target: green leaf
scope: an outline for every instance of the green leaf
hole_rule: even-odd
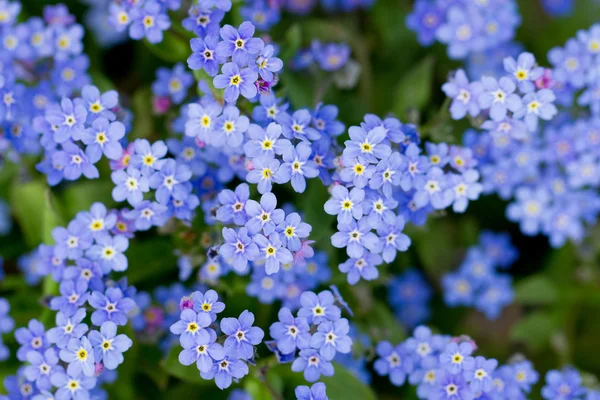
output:
[[[560,319],[558,314],[545,311],[536,311],[524,317],[515,324],[511,329],[510,336],[512,340],[525,343],[533,351],[540,351],[547,347],[552,336],[557,330],[560,324]]]
[[[272,400],[276,399],[273,395],[271,391],[268,387],[266,383],[254,377],[251,376],[244,379],[244,388],[250,395],[252,399],[268,400]]]
[[[431,56],[428,56],[421,61],[406,73],[395,88],[395,99],[393,103],[392,112],[401,118],[406,116],[409,109],[414,108],[421,110],[430,101],[432,90],[431,91],[434,72],[435,59]]]
[[[171,348],[166,358],[161,361],[160,365],[168,374],[185,382],[197,385],[207,385],[212,384],[212,382],[205,380],[200,377],[200,373],[195,364],[189,366],[185,366],[180,363],[178,358],[179,354],[182,350],[181,346],[177,345]]]
[[[126,253],[129,263],[127,274],[129,284],[136,284],[141,281],[148,280],[167,275],[173,272],[177,269],[176,264],[176,258],[173,252],[173,247],[168,239],[159,237],[153,237],[153,238],[141,241],[137,240],[132,243]]]
[[[533,305],[552,304],[557,302],[560,296],[559,291],[556,286],[548,277],[539,274],[524,279],[515,284],[516,301],[525,305]]]
[[[25,183],[14,183],[11,192],[11,205],[15,215],[24,234],[27,243],[29,247],[33,248],[41,243],[52,244],[53,240],[51,234],[53,228],[63,224],[62,219],[58,214],[53,206],[54,198],[46,184],[41,181],[32,181]]]
[[[164,37],[162,42],[156,44],[152,44],[145,39],[143,41],[151,52],[161,60],[172,63],[181,62],[185,62],[191,53],[191,50],[189,44],[189,38],[174,30],[168,30],[164,32]]]
[[[135,92],[132,99],[132,107],[135,118],[130,136],[130,140],[137,138],[147,138],[152,135],[154,128],[152,113],[152,94],[149,87],[144,87]]]

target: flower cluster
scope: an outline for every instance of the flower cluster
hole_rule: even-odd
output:
[[[278,314],[279,321],[272,324],[270,328],[270,335],[274,340],[268,344],[276,354],[280,362],[293,362],[291,367],[294,372],[303,372],[304,378],[311,383],[316,381],[322,376],[333,376],[334,368],[331,362],[338,354],[347,354],[351,352],[353,342],[349,335],[350,328],[348,320],[341,317],[341,309],[336,304],[336,298],[331,291],[327,290],[317,294],[308,290],[301,294],[301,306],[295,317],[289,308],[283,307]]]
[[[511,244],[509,235],[501,233],[497,234],[484,230],[479,236],[479,244],[468,249],[465,259],[456,272],[448,273],[442,279],[445,303],[451,307],[462,306],[472,306],[484,313],[488,319],[494,319],[498,317],[504,307],[511,303],[513,299],[512,279],[509,274],[498,273],[498,269],[505,270],[511,266],[518,257],[518,253],[515,247]]]
[[[584,237],[586,225],[593,222],[600,211],[596,175],[598,168],[595,148],[598,141],[600,124],[594,114],[594,103],[588,95],[594,93],[596,82],[593,77],[598,58],[595,46],[598,28],[594,26],[588,31],[579,32],[577,38],[571,39],[565,48],[553,48],[547,56],[555,67],[546,70],[537,66],[531,53],[522,53],[516,60],[511,57],[504,59],[505,75],[498,79],[487,76],[470,83],[462,71],[457,72],[452,82],[445,85],[444,90],[452,98],[451,113],[456,120],[468,115],[486,120],[481,125],[482,132],[468,131],[463,138],[464,145],[471,148],[479,164],[485,193],[496,193],[503,199],[512,201],[506,212],[508,219],[519,223],[523,233],[530,235],[541,233],[549,237],[552,246],[560,247],[568,240],[579,241]],[[574,95],[578,90],[581,94],[577,97],[576,104],[590,109],[575,117],[567,110],[557,113],[555,102],[561,107],[570,107],[575,104]]]
[[[345,248],[350,259],[339,265],[340,270],[348,274],[348,283],[354,284],[361,279],[372,280],[379,276],[377,266],[383,262],[390,263],[394,260],[398,251],[406,251],[410,245],[410,239],[403,231],[406,222],[411,222],[416,225],[423,225],[429,213],[452,206],[455,212],[464,212],[470,200],[477,199],[483,188],[478,182],[479,174],[474,168],[477,163],[470,149],[442,144],[425,143],[427,155],[421,154],[419,134],[412,125],[404,125],[392,116],[382,120],[373,115],[367,115],[361,126],[354,126],[349,129],[350,140],[346,141],[342,155],[336,159],[337,168],[332,177],[334,183],[331,189],[332,198],[326,202],[324,208],[326,213],[337,216],[338,231],[330,238],[334,247]]]
[[[429,318],[431,313],[429,303],[433,295],[433,291],[431,287],[420,272],[413,268],[408,268],[401,274],[393,278],[388,285],[388,302],[394,310],[397,318],[404,325],[411,328],[426,322]]]
[[[385,340],[379,343],[376,349],[378,357],[374,365],[376,372],[382,376],[388,376],[393,385],[401,386],[406,382],[417,387],[417,394],[420,399],[434,400],[451,399],[471,399],[482,395],[491,399],[525,399],[539,377],[529,361],[515,357],[513,362],[499,366],[497,360],[474,355],[476,344],[468,337],[451,337],[432,333],[430,329],[424,326],[419,326],[414,331],[413,335],[396,346]]]
[[[222,318],[220,322],[220,336],[215,330],[219,328],[216,315],[224,310],[225,304],[219,301],[217,293],[212,289],[204,293],[197,291],[182,299],[180,306],[182,310],[178,321],[171,325],[170,330],[173,334],[178,335],[180,343],[183,348],[179,355],[179,361],[186,366],[195,363],[203,379],[210,380],[214,379],[217,386],[222,389],[229,387],[235,379],[240,379],[248,374],[247,362],[253,362],[255,350],[254,346],[261,344],[264,334],[263,330],[253,326],[254,320],[254,314],[245,309],[238,318]]]
[[[136,288],[127,285],[126,277],[115,283],[109,276],[112,271],[123,271],[127,269],[127,259],[123,253],[128,248],[128,239],[119,232],[117,210],[108,211],[102,203],[95,203],[88,212],[81,212],[65,227],[53,228],[52,235],[55,242],[53,246],[41,245],[29,260],[37,266],[29,273],[57,282],[59,294],[50,299],[49,308],[57,312],[54,326],[47,330],[39,320],[31,319],[27,328],[18,328],[15,332],[15,337],[20,346],[17,352],[17,359],[27,365],[14,376],[8,377],[4,384],[9,391],[16,385],[22,393],[48,395],[54,390],[56,398],[84,398],[93,393],[103,393],[99,385],[109,378],[103,371],[116,369],[124,360],[123,354],[132,346],[132,340],[124,334],[118,334],[117,327],[126,325],[130,314],[135,311],[136,304],[133,298],[136,294]],[[11,321],[3,319],[3,326],[9,326]]]
[[[438,0],[419,0],[415,3],[414,10],[407,16],[406,23],[409,28],[417,33],[419,43],[426,46],[433,44],[436,40],[447,45],[449,58],[462,59],[472,53],[494,48],[513,39],[516,29],[520,25],[521,21],[516,2],[512,0],[471,1],[467,0],[452,1]]]

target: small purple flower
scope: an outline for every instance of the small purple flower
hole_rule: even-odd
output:
[[[133,343],[131,339],[124,334],[117,335],[117,325],[109,320],[101,324],[99,332],[95,330],[90,332],[88,336],[92,347],[93,345],[95,362],[102,362],[105,368],[112,370],[116,369],[124,360],[123,353],[129,349]]]
[[[92,314],[91,319],[92,323],[97,326],[101,326],[106,321],[111,321],[118,325],[123,326],[127,324],[127,314],[135,308],[135,302],[130,298],[125,297],[121,289],[114,287],[109,287],[104,294],[95,290],[88,299],[89,304],[96,310]]]
[[[246,228],[240,228],[238,232],[230,228],[224,227],[222,233],[225,243],[220,247],[219,252],[225,259],[230,261],[234,268],[239,272],[243,272],[247,271],[248,261],[256,260],[260,254],[257,246],[248,235],[248,232]]]
[[[130,10],[130,14],[132,22],[129,28],[129,34],[132,39],[140,40],[146,37],[149,42],[154,44],[162,42],[163,38],[163,31],[167,30],[171,25],[171,21],[160,3],[154,0],[150,0],[140,7],[135,7]]]
[[[253,358],[254,354],[254,346],[260,344],[264,336],[264,332],[258,327],[252,326],[254,322],[254,314],[245,309],[240,315],[239,319],[233,318],[223,318],[220,323],[221,331],[228,336],[224,343],[225,354],[232,359],[244,359],[248,360]]]
[[[232,57],[233,62],[240,67],[244,67],[248,65],[251,57],[257,55],[264,46],[264,42],[260,39],[251,37],[254,35],[255,29],[251,22],[245,21],[240,26],[238,31],[230,25],[224,25],[219,32],[223,41],[218,43],[216,49],[216,53],[222,57]],[[252,83],[257,79],[255,78]]]
[[[306,319],[302,317],[294,318],[291,312],[287,307],[282,307],[278,313],[279,322],[273,323],[270,327],[270,335],[276,341],[278,350],[285,354],[295,353],[296,349],[302,350],[310,347],[310,338],[311,340],[310,328]]]
[[[247,99],[251,99],[255,97],[257,93],[257,89],[254,83],[257,80],[258,76],[257,72],[247,67],[240,69],[237,64],[229,62],[223,65],[221,74],[214,77],[213,82],[214,86],[219,89],[225,89],[224,96],[226,101],[232,103],[236,101],[240,94]]]
[[[67,371],[68,375],[76,376],[82,373],[88,377],[93,377],[95,374],[94,362],[95,362],[94,354],[92,346],[87,337],[84,336],[80,339],[70,339],[66,348],[60,350],[60,359],[68,364]]]

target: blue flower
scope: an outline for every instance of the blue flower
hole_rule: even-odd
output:
[[[131,339],[124,334],[117,335],[117,325],[109,320],[101,324],[100,331],[91,331],[88,336],[91,343],[94,349],[94,357],[96,362],[102,362],[105,368],[112,370],[116,369],[124,360],[123,353],[129,349],[132,345]]]
[[[181,311],[180,318],[177,322],[173,323],[170,327],[171,332],[176,335],[180,335],[180,342],[184,347],[188,348],[196,343],[196,337],[201,337],[206,341],[210,336],[209,329],[205,329],[212,323],[211,317],[207,313],[203,312],[198,313],[193,310],[188,308]]]
[[[112,270],[117,271],[126,271],[128,264],[127,259],[123,252],[128,249],[129,244],[128,239],[122,235],[118,235],[113,237],[106,233],[96,237],[96,244],[92,246],[86,251],[86,255],[92,260],[98,261],[104,273],[108,273]]]
[[[195,137],[205,143],[209,143],[214,130],[218,117],[222,111],[222,106],[215,102],[210,101],[203,104],[190,103],[187,108],[188,119],[185,125],[185,134],[191,137]]]
[[[204,69],[209,76],[214,76],[218,74],[219,65],[225,63],[226,59],[225,57],[217,56],[216,49],[219,40],[216,35],[207,35],[204,39],[200,38],[194,38],[190,40],[190,45],[193,53],[188,57],[187,62],[188,67],[193,70],[197,70]]]
[[[117,160],[121,157],[123,150],[119,141],[125,136],[125,127],[120,121],[111,122],[107,119],[103,117],[99,117],[92,122],[92,127],[86,129],[82,136],[81,140],[87,145],[86,153],[91,163],[95,163],[99,160],[103,153],[109,160]]]
[[[291,142],[286,139],[280,138],[282,131],[282,126],[271,121],[265,130],[257,124],[250,124],[248,131],[250,138],[244,145],[244,152],[249,157],[274,157],[275,154],[281,155],[291,147]]]
[[[193,341],[187,341],[179,355],[179,359],[180,363],[187,366],[192,364],[195,362],[198,370],[202,373],[207,373],[212,367],[215,362],[225,358],[225,352],[222,345],[216,342],[216,333],[212,330],[208,330],[209,335],[196,335]]]
[[[61,295],[51,299],[50,304],[50,309],[60,311],[66,316],[69,317],[75,314],[79,307],[83,306],[87,300],[89,295],[87,291],[88,285],[87,281],[80,279],[76,281],[70,280],[64,280],[60,283],[59,290]]]
[[[147,177],[142,175],[141,171],[130,165],[126,170],[118,170],[112,172],[111,177],[116,186],[112,189],[112,196],[115,201],[122,201],[127,200],[133,207],[143,202],[143,194],[150,190]]]
[[[248,67],[240,69],[236,63],[229,62],[224,64],[221,70],[222,74],[215,76],[213,82],[215,88],[221,89],[225,89],[224,96],[225,100],[231,103],[236,101],[240,94],[247,99],[251,99],[255,97],[257,93],[257,88],[254,82],[257,80],[258,76],[257,72]],[[223,41],[218,44],[224,43]]]
[[[132,22],[129,28],[129,34],[132,39],[139,40],[143,39],[145,37],[151,43],[160,43],[163,39],[163,31],[167,30],[171,25],[171,21],[160,3],[154,0],[150,0],[142,6],[131,8],[130,13]]]
[[[281,222],[277,227],[277,232],[279,232],[281,240],[290,251],[296,252],[301,250],[301,239],[308,237],[312,229],[310,225],[301,221],[301,216],[297,213],[290,213],[285,219],[285,221]]]
[[[31,364],[24,368],[24,376],[30,381],[34,382],[39,390],[50,390],[52,386],[50,379],[52,375],[63,371],[62,367],[58,365],[59,358],[54,348],[50,348],[43,351],[45,352],[31,351],[27,353],[27,361]]]
[[[279,321],[274,323],[270,326],[270,335],[276,341],[278,350],[285,354],[295,353],[296,349],[302,350],[310,347],[310,340],[311,338],[310,329],[306,319],[301,317],[294,318],[289,308],[284,307],[279,310],[278,315]]]
[[[166,154],[168,149],[164,142],[160,140],[151,145],[149,141],[145,139],[136,139],[134,143],[135,153],[132,155],[130,165],[140,170],[144,176],[149,177],[155,170],[159,170],[164,162],[163,158]]]
[[[462,69],[458,69],[451,80],[443,85],[442,89],[447,96],[453,99],[450,109],[452,118],[456,120],[462,119],[468,113],[470,116],[475,117],[480,113],[479,101],[479,97],[483,89],[481,83],[477,81],[469,83],[469,81],[465,73]]]
[[[382,263],[382,259],[380,255],[369,252],[365,252],[361,258],[351,258],[339,265],[339,270],[342,272],[347,274],[347,280],[350,285],[355,285],[361,278],[370,281],[378,278],[379,274],[378,268],[376,267]]]
[[[303,292],[300,298],[302,308],[298,312],[298,317],[306,318],[309,324],[319,324],[324,321],[335,321],[341,318],[341,310],[334,303],[334,299],[333,294],[327,290],[319,293],[318,295],[310,291]]]
[[[51,383],[58,388],[55,395],[56,399],[67,400],[79,400],[89,398],[89,391],[95,387],[96,387],[96,378],[92,376],[91,377],[68,373],[59,372],[51,376]]]
[[[215,314],[222,312],[226,305],[222,302],[218,301],[218,295],[216,291],[212,290],[208,290],[204,295],[202,292],[197,291],[193,292],[191,296],[193,300],[194,304],[193,309],[197,312],[202,312],[206,313],[210,316],[212,321],[216,321],[217,315]]]
[[[294,149],[293,147],[284,152],[283,157],[284,162],[274,176],[275,180],[279,183],[283,183],[291,180],[293,189],[298,193],[303,193],[306,188],[306,182],[305,178],[313,178],[318,176],[319,172],[314,161],[310,160],[311,148],[306,142],[299,142]]]
[[[254,347],[262,342],[265,333],[258,327],[252,326],[254,322],[254,314],[245,309],[240,315],[239,319],[233,318],[222,318],[220,326],[222,331],[227,337],[224,343],[225,354],[232,359],[244,359],[248,360],[253,358],[254,354]]]
[[[538,119],[546,120],[547,121],[552,119],[556,114],[558,112],[556,107],[553,103],[556,98],[551,89],[543,89],[533,93],[529,93],[523,97],[523,108],[521,108],[514,113],[515,118],[524,118],[525,123],[530,132],[536,132],[538,125]]]
[[[167,213],[168,207],[159,203],[146,200],[137,204],[133,210],[128,210],[124,212],[124,217],[128,220],[133,221],[136,230],[147,230],[154,226],[163,226],[169,217]]]
[[[332,245],[337,248],[342,248],[346,247],[348,256],[354,258],[360,258],[366,250],[376,251],[378,244],[378,237],[372,232],[367,219],[363,217],[359,222],[352,221],[348,224],[338,224],[338,231],[331,238]]]
[[[275,179],[275,175],[279,169],[280,165],[279,161],[271,156],[265,156],[252,159],[252,170],[249,171],[246,177],[247,182],[252,183],[256,183],[258,192],[262,194],[266,194],[272,190],[272,183]]]
[[[281,124],[283,128],[283,135],[290,140],[295,139],[299,139],[305,141],[311,141],[318,140],[321,136],[318,130],[315,129],[310,126],[312,118],[310,112],[306,109],[299,109],[291,115],[286,113],[279,116],[278,120]]]
[[[310,387],[306,386],[299,386],[295,388],[295,393],[297,400],[328,400],[326,393],[326,388],[325,384],[321,382],[317,382]]]
[[[95,374],[95,370],[94,366],[95,358],[92,346],[87,337],[84,336],[80,339],[70,339],[67,346],[59,351],[60,359],[68,364],[66,372],[72,376],[76,376],[82,373],[88,377],[93,377]]]
[[[274,233],[266,237],[261,234],[257,234],[253,237],[253,241],[257,246],[259,253],[263,253],[258,257],[265,260],[265,270],[268,275],[270,275],[278,272],[282,264],[290,263],[293,261],[293,257],[291,253],[287,248],[283,247],[279,235]]]
[[[277,201],[276,197],[271,193],[264,193],[261,198],[260,204],[253,200],[248,200],[246,204],[246,211],[249,218],[245,226],[248,230],[249,234],[253,235],[261,231],[267,236],[274,232],[277,225],[281,224],[283,222],[285,215],[284,211],[280,209],[276,209]]]
[[[332,376],[334,373],[333,365],[328,361],[324,360],[315,349],[305,349],[300,351],[299,356],[292,364],[291,370],[297,373],[303,371],[304,378],[309,382],[314,382],[318,380],[321,375],[326,376]]]
[[[549,400],[567,400],[580,398],[582,396],[586,393],[586,389],[582,385],[582,378],[578,371],[571,367],[565,367],[562,371],[554,370],[548,371],[546,375],[546,385],[542,388],[541,393],[543,398]]]
[[[184,164],[177,164],[175,160],[171,159],[167,159],[162,165],[160,169],[152,174],[148,181],[149,185],[152,189],[156,189],[155,196],[157,200],[160,204],[167,204],[171,198],[179,201],[183,201],[188,198],[192,185],[188,182],[192,176],[191,170]]]
[[[230,260],[233,267],[239,272],[243,272],[247,271],[248,261],[256,260],[260,254],[257,246],[248,235],[248,232],[246,228],[240,228],[237,232],[232,229],[224,227],[222,233],[225,243],[219,248],[219,252],[226,260]]]
[[[204,379],[209,380],[214,378],[217,386],[221,389],[227,389],[232,383],[233,378],[240,379],[248,374],[248,366],[241,360],[226,357],[218,361],[215,361],[210,370],[206,372],[201,372],[200,376]]]
[[[283,66],[283,62],[278,58],[274,56],[274,47],[271,45],[267,45],[262,49],[257,58],[255,62],[255,67],[258,73],[264,80],[269,82],[274,80],[274,73],[279,72]]]
[[[63,312],[59,311],[56,316],[56,327],[50,328],[47,333],[48,342],[56,344],[59,349],[65,348],[67,345],[70,339],[80,339],[88,330],[88,325],[82,322],[86,315],[86,312],[84,308],[80,308],[71,316],[66,316]]]
[[[110,90],[102,94],[100,92],[97,87],[90,85],[85,85],[81,91],[82,100],[76,100],[76,102],[80,101],[86,109],[88,114],[88,122],[91,122],[96,119],[101,117],[113,122],[116,117],[113,109],[118,106],[118,92],[114,90]]]
[[[243,226],[247,222],[248,218],[245,208],[246,203],[249,198],[249,186],[245,182],[236,187],[235,192],[227,189],[222,190],[218,195],[219,201],[221,205],[217,211],[216,219],[222,222],[229,223],[232,222],[239,226]]]
[[[218,43],[216,50],[217,54],[222,57],[232,57],[233,62],[240,67],[244,67],[249,64],[251,56],[255,56],[261,51],[264,46],[264,42],[260,39],[251,37],[254,35],[255,29],[251,22],[245,21],[240,25],[238,31],[230,25],[225,25],[220,29],[219,33],[223,41]],[[255,97],[250,95],[248,98]],[[254,77],[252,84],[256,79]]]
[[[244,141],[244,133],[248,130],[249,124],[249,118],[240,114],[240,110],[234,106],[226,106],[216,124],[215,129],[216,135],[211,139],[210,144],[216,147],[221,147],[226,144],[228,146],[235,148],[241,147]]]
[[[194,81],[192,74],[188,73],[182,63],[177,63],[172,70],[165,68],[158,68],[156,72],[157,80],[152,85],[152,92],[158,96],[170,97],[175,104],[179,104],[187,97],[188,91]]]
[[[529,93],[535,90],[534,82],[543,75],[543,68],[537,67],[535,57],[530,53],[525,52],[520,54],[516,60],[512,57],[508,57],[504,59],[504,67],[506,72],[508,72],[517,83],[520,90],[524,93]]]
[[[383,376],[389,376],[391,383],[396,386],[402,386],[406,380],[407,375],[413,371],[414,367],[414,362],[403,344],[394,346],[389,342],[383,341],[377,344],[376,349],[377,356],[379,357],[374,364],[374,368],[378,375]]]
[[[111,321],[118,325],[123,326],[127,324],[127,314],[135,308],[135,303],[131,298],[125,297],[121,289],[114,287],[108,287],[104,294],[97,291],[92,292],[88,300],[89,304],[95,309],[91,316],[91,320],[94,325],[100,326],[106,321]]]
[[[460,343],[454,342],[449,342],[440,355],[440,367],[454,375],[466,370],[473,370],[475,362],[474,358],[470,356],[474,350],[473,345],[469,342],[464,342]]]

